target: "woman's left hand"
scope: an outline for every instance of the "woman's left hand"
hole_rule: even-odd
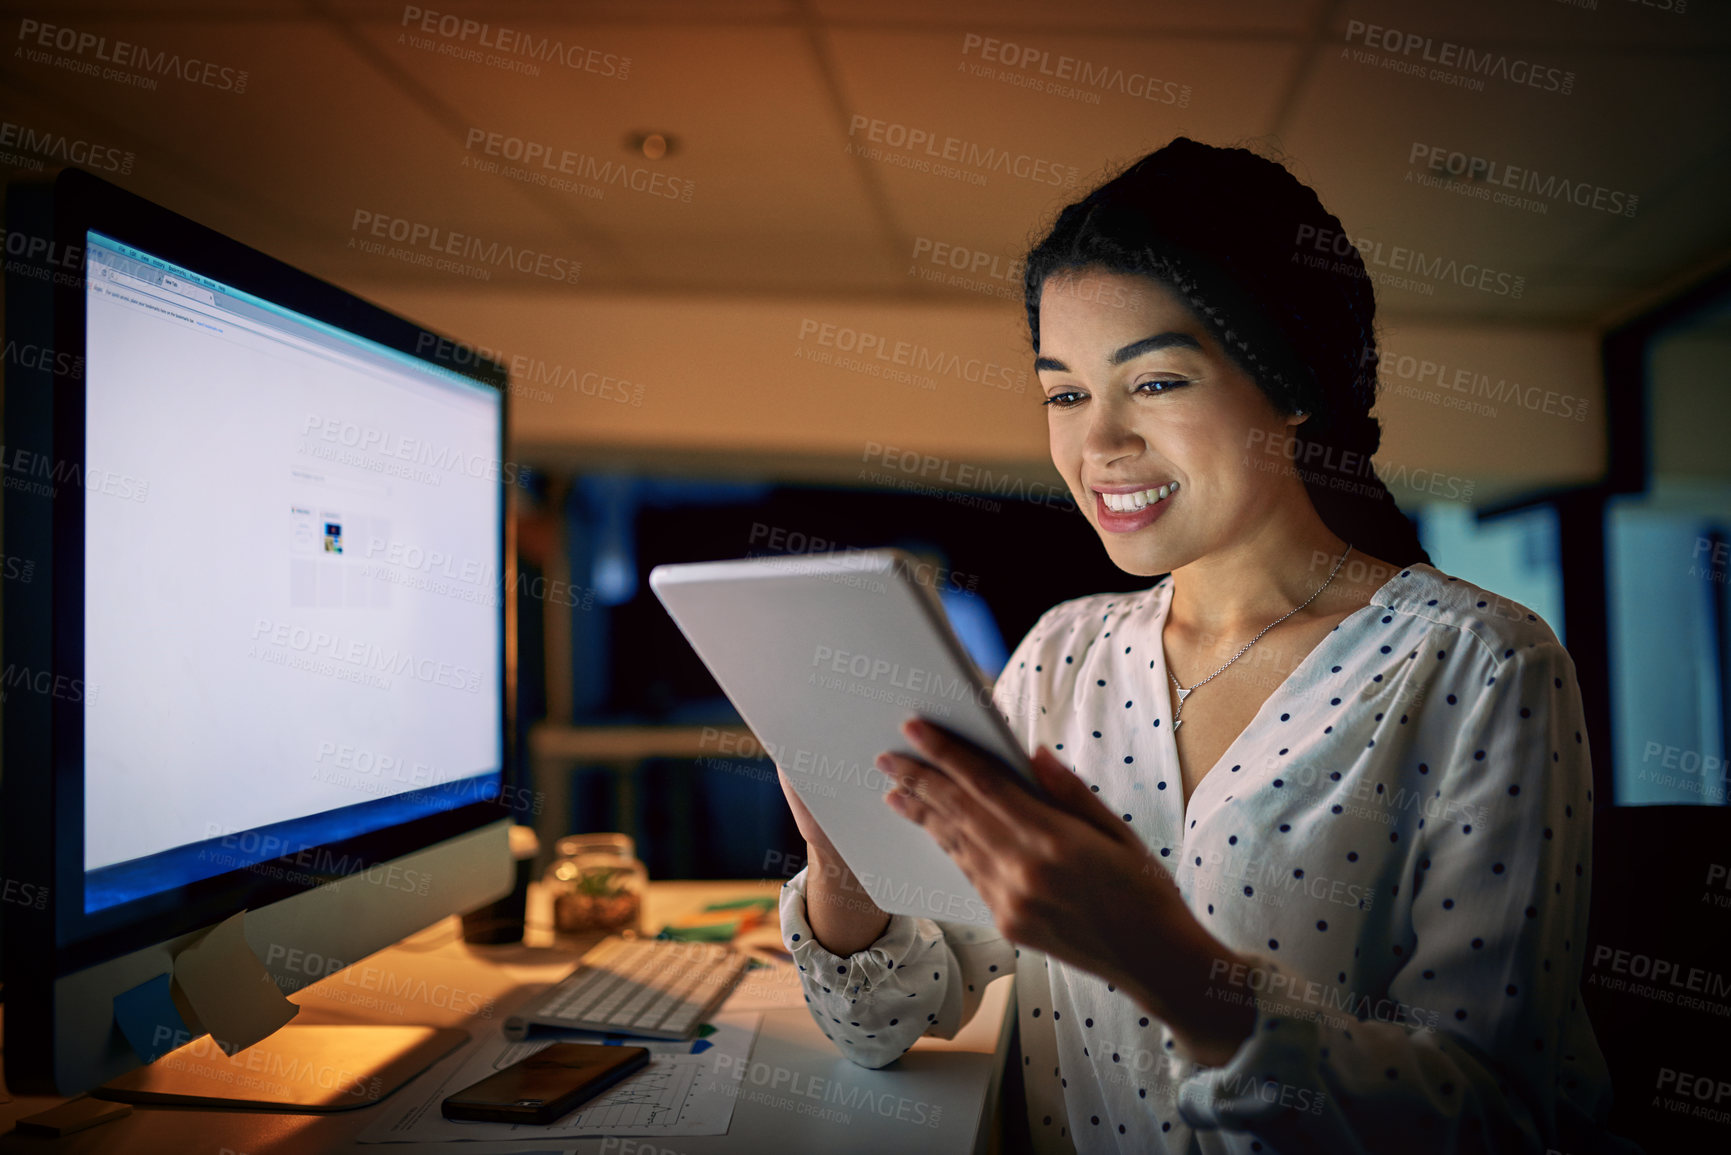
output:
[[[1012,780],[1000,760],[969,740],[929,720],[915,716],[902,729],[921,755],[918,759],[890,751],[879,756],[878,766],[900,785],[885,798],[899,813],[923,827],[960,867],[991,910],[1003,936],[1107,979],[1169,1025],[1187,1050],[1202,1062],[1225,1062],[1254,1024],[1254,1009],[1203,998],[1209,979],[1241,960],[1210,935],[1189,910],[1169,873],[1138,836],[1047,748],[1040,745],[1032,759],[1036,779],[1051,799],[1044,802]]]

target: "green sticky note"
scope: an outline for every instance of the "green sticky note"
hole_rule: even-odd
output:
[[[707,911],[715,911],[754,908],[766,912],[776,907],[778,899],[774,896],[762,896],[717,902],[706,905],[703,909]]]
[[[691,927],[676,927],[671,925],[664,927],[657,938],[689,942],[730,942],[740,928],[736,921],[730,921]]]

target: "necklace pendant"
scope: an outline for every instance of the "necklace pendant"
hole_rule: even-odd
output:
[[[1173,733],[1175,734],[1182,724],[1181,719],[1175,719],[1172,726]]]

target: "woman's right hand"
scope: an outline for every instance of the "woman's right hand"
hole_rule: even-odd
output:
[[[811,813],[782,770],[777,767],[778,779],[798,828],[807,845],[807,868],[806,883],[807,919],[820,946],[843,958],[867,947],[883,935],[891,916],[876,905]]]

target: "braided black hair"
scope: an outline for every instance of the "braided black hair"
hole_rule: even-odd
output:
[[[1044,283],[1055,273],[1095,269],[1150,278],[1175,290],[1280,412],[1310,414],[1294,431],[1289,458],[1318,514],[1331,531],[1366,553],[1397,565],[1431,562],[1413,526],[1369,464],[1381,441],[1381,423],[1369,413],[1376,403],[1378,360],[1373,287],[1358,252],[1312,190],[1280,164],[1242,148],[1218,148],[1179,136],[1062,210],[1049,233],[1032,247],[1024,266],[1025,307],[1035,354],[1040,348],[1039,303]]]

